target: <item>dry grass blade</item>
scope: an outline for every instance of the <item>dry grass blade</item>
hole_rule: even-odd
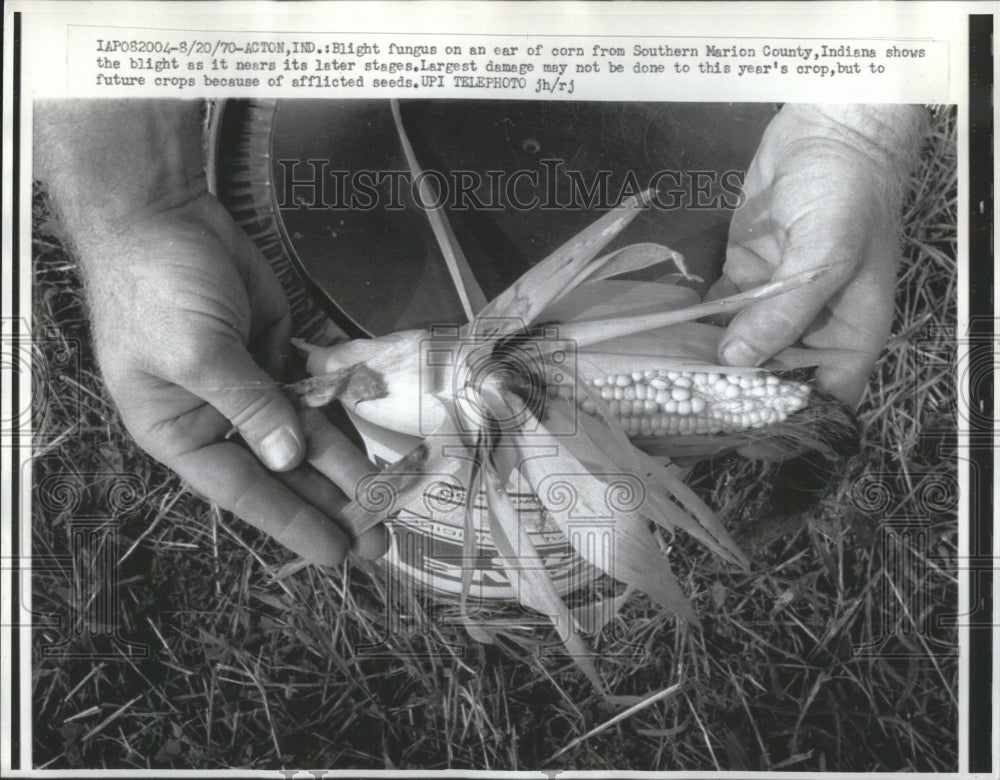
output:
[[[84,734],[81,740],[85,741],[100,733],[106,727],[123,715],[135,702],[142,698],[143,694],[138,694],[127,702],[116,709],[110,715]]]
[[[549,762],[594,736],[623,721],[637,713],[662,700],[677,693],[682,687],[682,683],[678,683],[649,696],[587,732],[587,733],[573,740],[555,753],[550,756]]]

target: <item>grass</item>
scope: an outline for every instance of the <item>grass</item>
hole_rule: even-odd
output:
[[[196,497],[130,441],[96,371],[74,263],[61,246],[41,195],[36,196],[34,321],[40,385],[51,389],[36,404],[34,555],[50,564],[34,571],[34,762],[48,768],[407,768],[866,771],[955,771],[957,767],[957,646],[945,619],[956,607],[955,200],[955,116],[945,109],[936,114],[905,217],[905,250],[893,333],[860,408],[865,430],[862,450],[806,512],[779,512],[758,486],[781,476],[763,467],[729,462],[716,466],[710,493],[752,555],[752,571],[734,572],[683,539],[672,541],[674,566],[704,623],[700,631],[677,622],[640,595],[597,637],[601,672],[615,692],[652,697],[626,718],[606,706],[546,631],[508,631],[498,645],[478,645],[447,620],[453,609],[418,592],[388,592],[377,567],[350,566],[338,571],[299,566],[288,552]],[[759,514],[741,523],[739,506]]]

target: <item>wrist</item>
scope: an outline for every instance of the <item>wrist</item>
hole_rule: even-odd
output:
[[[838,105],[816,106],[812,107],[832,125],[848,136],[860,141],[866,149],[870,149],[890,163],[909,166],[919,152],[926,133],[928,118],[926,108],[914,105],[887,105]]]
[[[833,138],[853,147],[870,158],[874,164],[905,176],[915,166],[928,126],[928,115],[925,107],[913,105],[830,104],[826,105],[804,104],[790,104],[784,108],[791,119],[813,129],[818,134]]]
[[[206,191],[201,104],[193,101],[96,100],[69,100],[41,103],[36,110],[38,131],[36,142],[35,175],[46,185],[69,240],[80,254],[89,258],[102,255],[100,248],[109,241],[114,242],[140,221],[195,200]]]
[[[788,104],[782,111],[781,117],[784,137],[793,143],[811,147],[816,142],[829,145],[845,163],[849,160],[858,182],[865,182],[872,203],[877,204],[879,212],[894,218],[898,215],[904,196],[908,189],[910,173],[916,168],[929,123],[928,111],[924,106],[910,105],[835,104],[824,105],[804,104]]]

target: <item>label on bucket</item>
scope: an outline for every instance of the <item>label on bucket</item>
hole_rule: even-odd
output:
[[[517,586],[506,573],[504,563],[490,535],[485,496],[481,492],[475,502],[473,512],[473,530],[475,537],[472,560],[467,562],[464,550],[466,491],[452,486],[430,494],[416,507],[405,508],[387,523],[391,534],[390,548],[386,557],[389,564],[412,583],[446,594],[457,595],[461,594],[463,569],[467,564],[473,572],[469,597],[484,600],[515,600]],[[559,593],[565,594],[583,586],[592,574],[591,569],[574,551],[558,527],[547,517],[541,504],[533,494],[512,492],[511,496],[522,526],[526,527],[534,547]],[[394,463],[415,447],[419,440],[370,424],[349,411],[349,416],[362,436],[369,457],[376,463]]]

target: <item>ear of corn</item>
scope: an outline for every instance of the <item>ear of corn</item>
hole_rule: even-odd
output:
[[[762,372],[744,373],[721,373],[727,369],[694,371],[650,370],[596,377],[590,383],[631,438],[694,435],[741,432],[783,422],[808,403],[810,387],[803,383],[781,379],[775,375]],[[588,414],[597,414],[596,402],[588,397],[580,400],[579,407]]]
[[[635,371],[598,374],[586,353],[582,353],[581,379],[603,400],[630,438],[719,434],[747,431],[781,423],[808,404],[811,390],[807,384],[758,370],[748,371],[708,364],[691,369],[691,361],[682,358],[680,366],[668,357],[637,359]],[[364,418],[385,428],[414,436],[439,427],[446,412],[440,394],[456,387],[454,366],[423,366],[420,361],[424,331],[395,334],[390,356],[377,360],[354,362],[357,355],[338,347],[322,350],[303,345],[309,353],[308,371],[329,378],[325,384],[322,379],[309,380],[298,386],[307,403],[321,405],[340,397]],[[597,400],[590,394],[580,394],[572,383],[555,381],[559,374],[548,370],[544,388],[550,397],[577,398],[579,409],[588,414],[597,414]],[[344,382],[354,365],[367,369],[354,371],[355,380]],[[658,361],[664,368],[639,368]],[[537,358],[529,354],[526,365]]]

